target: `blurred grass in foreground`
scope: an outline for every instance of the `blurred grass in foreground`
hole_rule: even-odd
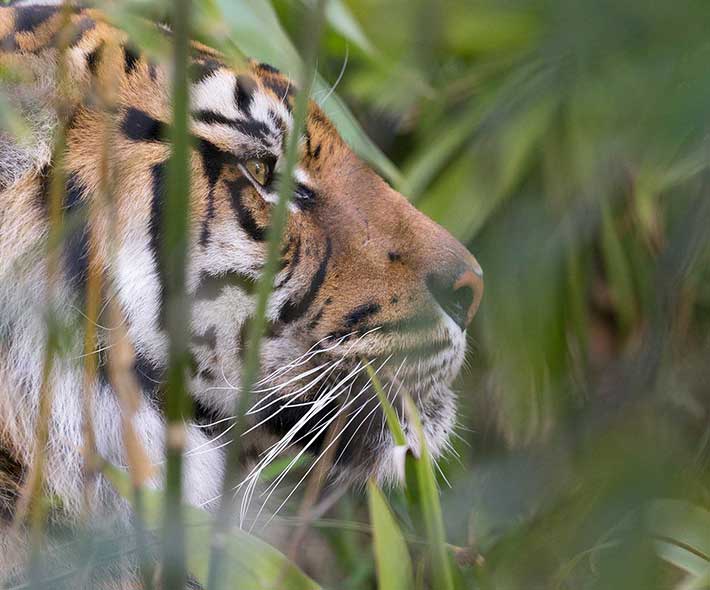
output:
[[[442,462],[440,503],[454,587],[489,589],[710,589],[710,381],[708,327],[710,320],[710,201],[707,170],[710,111],[709,36],[710,6],[701,0],[655,3],[639,0],[455,0],[331,0],[326,7],[327,30],[317,69],[329,85],[340,79],[335,94],[318,78],[314,91],[348,140],[416,204],[467,243],[485,269],[487,293],[470,337],[470,364],[459,383],[461,415],[456,451],[460,456]],[[370,510],[362,493],[347,494],[311,523],[310,553],[301,564],[325,588],[392,590],[410,577],[405,551],[410,551],[415,588],[443,589],[431,574],[434,555],[412,501],[401,491],[369,488]],[[194,33],[236,60],[247,53],[291,72],[302,64],[293,42],[309,0],[242,1],[194,0]],[[106,10],[146,48],[162,51],[134,17],[169,18],[170,2],[106,2]],[[316,587],[279,555],[250,537],[229,540],[235,555],[248,548],[264,574],[284,569],[294,575],[292,587]],[[0,125],[12,133],[25,133],[0,98]],[[125,548],[95,549],[92,559],[109,560],[137,550],[129,542]],[[208,557],[196,550],[187,564],[204,581]],[[295,500],[277,520],[294,527]],[[159,499],[149,496],[146,520],[153,523]],[[388,558],[401,559],[394,571],[381,568]],[[71,578],[85,563],[74,568],[52,575]],[[428,507],[439,510],[439,499],[429,494]],[[255,587],[269,587],[273,578],[254,581]],[[186,545],[196,540],[188,525]]]

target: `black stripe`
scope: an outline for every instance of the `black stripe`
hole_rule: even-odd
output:
[[[193,118],[198,121],[209,124],[221,124],[229,126],[234,125],[239,122],[214,111],[208,110],[200,110],[193,113]]]
[[[266,229],[258,225],[251,212],[244,204],[242,200],[242,191],[248,188],[252,188],[251,183],[244,177],[239,177],[237,180],[226,183],[231,195],[231,203],[241,227],[254,241],[263,241],[266,236]]]
[[[128,45],[124,46],[124,70],[126,75],[130,75],[136,68],[140,60],[140,54],[138,50]]]
[[[321,308],[316,314],[310,322],[309,321],[308,328],[309,330],[313,330],[317,327],[323,316],[325,311],[325,307],[321,307]]]
[[[68,279],[74,288],[84,295],[88,273],[89,249],[89,231],[84,204],[85,188],[76,175],[72,175],[67,179],[64,210],[66,217],[65,226],[68,230],[63,247],[65,267]]]
[[[69,47],[73,47],[80,43],[85,33],[95,28],[96,24],[94,20],[88,17],[82,17],[79,21],[77,25],[74,25],[72,34],[72,38],[69,43]]]
[[[256,91],[257,87],[255,80],[249,76],[242,75],[237,77],[235,89],[235,102],[239,111],[243,113],[248,113],[252,102],[254,92]]]
[[[300,237],[297,237],[296,240],[295,250],[291,259],[289,263],[289,268],[286,275],[283,280],[279,283],[278,287],[280,288],[286,285],[292,278],[301,258],[301,249],[302,245]]]
[[[121,127],[123,134],[129,139],[135,141],[160,142],[165,140],[168,137],[166,125],[152,117],[143,111],[131,107],[126,110]]]
[[[201,425],[204,433],[211,437],[217,435],[219,426],[213,424],[223,417],[217,410],[207,406],[198,400],[193,398],[193,405],[192,422]]]
[[[347,314],[344,319],[344,323],[347,328],[352,328],[366,319],[376,314],[380,311],[381,307],[378,303],[372,302],[367,303],[357,307]]]
[[[223,64],[212,58],[205,58],[194,61],[189,64],[189,73],[190,79],[193,83],[197,84],[205,80],[224,67]]]
[[[262,84],[273,91],[280,100],[286,100],[291,98],[295,93],[295,89],[291,81],[285,78],[269,77],[264,77],[262,80]],[[285,105],[288,109],[290,105],[286,101]]]
[[[199,110],[192,113],[194,120],[207,124],[219,124],[228,126],[244,134],[261,140],[265,139],[271,135],[271,131],[266,124],[258,121],[250,120],[243,121],[232,119],[214,111],[208,110]]]
[[[186,590],[204,590],[204,586],[201,585],[198,580],[191,575],[188,575],[186,582]]]
[[[199,346],[205,346],[211,350],[215,350],[217,346],[217,335],[215,326],[211,326],[203,335],[192,334],[191,340],[192,344]]]
[[[161,389],[161,385],[164,379],[165,373],[164,369],[160,367],[138,352],[134,359],[133,369],[137,380],[143,394],[160,409],[162,402],[162,398],[160,394]]]
[[[149,230],[150,236],[150,245],[155,263],[158,276],[161,293],[160,304],[159,325],[164,327],[165,323],[166,302],[165,299],[166,294],[165,290],[166,280],[166,266],[162,251],[162,228],[163,210],[165,199],[165,193],[167,185],[166,167],[166,163],[153,165],[151,169],[152,185],[152,196],[150,222]]]
[[[315,299],[323,284],[325,279],[330,258],[332,254],[332,243],[328,237],[326,245],[326,252],[317,270],[312,279],[307,292],[297,303],[290,300],[286,302],[280,311],[279,318],[283,323],[289,323],[298,319],[306,313]]]
[[[15,33],[27,32],[31,32],[42,24],[58,12],[57,6],[29,6],[16,8],[15,19]]]
[[[37,204],[45,216],[48,214],[51,186],[52,170],[53,167],[51,161],[41,169],[39,173],[39,189],[37,195]]]
[[[0,447],[0,521],[4,524],[9,524],[13,520],[17,501],[19,497],[25,481],[26,470],[22,464],[17,461],[11,452],[4,448]]]
[[[302,407],[290,406],[284,404],[275,413],[271,407],[256,413],[254,417],[255,421],[261,421],[266,419],[271,412],[272,416],[263,424],[266,430],[276,436],[281,437],[294,428],[297,422],[304,418],[304,411]],[[301,432],[312,432],[318,429],[318,425],[334,415],[340,406],[337,400],[333,399],[329,402],[319,411],[312,415],[301,428]],[[311,444],[309,448],[317,457],[318,449],[322,447],[327,435],[326,429],[324,429]],[[301,447],[306,440],[311,441],[310,437],[301,437],[299,440]],[[305,395],[298,399],[307,399]]]
[[[270,109],[268,113],[269,118],[280,130],[283,136],[287,133],[288,129],[285,121],[274,111]],[[290,111],[290,107],[288,110]]]
[[[258,63],[256,64],[258,69],[273,74],[281,75],[280,71],[274,67],[268,64],[261,62],[263,63]]]
[[[209,240],[210,234],[210,223],[215,215],[214,194],[214,189],[222,170],[224,159],[219,149],[211,143],[203,140],[199,144],[199,151],[202,158],[203,167],[208,179],[209,187],[207,209],[202,225],[200,236],[200,245],[205,246]]]
[[[86,60],[87,66],[90,72],[94,77],[96,74],[99,66],[101,62],[104,45],[105,44],[101,43],[91,52],[87,55]]]

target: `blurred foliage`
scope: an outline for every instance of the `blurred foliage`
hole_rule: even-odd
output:
[[[634,0],[390,0],[349,0],[347,4],[368,42],[349,39],[332,25],[319,66],[323,76],[333,82],[369,134],[404,172],[397,188],[469,246],[485,270],[486,293],[470,337],[469,369],[459,382],[461,415],[457,458],[445,462],[442,498],[448,540],[459,548],[466,588],[708,588],[710,413],[708,355],[710,198],[707,185],[710,78],[708,74],[710,5],[696,0],[663,3]],[[285,30],[292,30],[306,1],[275,0]],[[352,557],[342,557],[343,573],[354,572]],[[406,522],[404,503],[392,497],[393,505]],[[661,498],[675,498],[674,503],[658,508]]]

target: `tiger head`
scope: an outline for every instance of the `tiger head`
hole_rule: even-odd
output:
[[[405,392],[417,401],[428,445],[436,456],[443,450],[455,420],[455,398],[450,387],[463,362],[466,344],[465,332],[478,307],[483,289],[481,268],[472,254],[440,226],[421,213],[356,156],[318,106],[311,101],[294,176],[296,187],[282,247],[282,264],[268,308],[269,327],[261,356],[262,375],[249,412],[255,424],[278,440],[277,449],[292,445],[321,450],[329,427],[339,419],[335,463],[340,473],[359,479],[375,473],[381,477],[393,476],[392,442],[367,374],[368,365],[375,371],[396,409],[413,446],[416,441],[401,405]],[[210,147],[195,155],[199,184],[193,192],[194,240],[192,245],[196,374],[192,389],[200,403],[226,413],[235,406],[228,385],[238,383],[244,342],[238,338],[253,305],[250,283],[257,278],[265,255],[265,238],[283,164],[283,144],[292,124],[293,87],[289,81],[271,67],[253,63],[245,72],[212,71],[193,87],[194,133]]]
[[[322,453],[331,424],[339,427],[332,441],[336,471],[354,479],[394,476],[394,446],[367,371],[374,371],[397,412],[413,448],[417,438],[402,407],[406,392],[415,401],[429,447],[435,456],[441,454],[454,425],[455,398],[450,385],[462,365],[466,344],[465,332],[479,305],[483,289],[481,267],[464,246],[408,202],[353,153],[318,105],[311,101],[300,141],[290,209],[281,247],[281,264],[267,308],[268,328],[261,346],[261,372],[249,408],[250,429],[273,442],[267,457],[292,447]],[[285,163],[284,145],[292,129],[295,88],[289,80],[271,67],[252,61],[238,69],[227,67],[218,53],[194,44],[190,82],[191,194],[187,289],[191,304],[189,325],[192,366],[190,389],[200,418],[214,424],[232,416],[239,395],[248,322],[255,312],[255,292],[266,258],[268,229]],[[85,271],[80,262],[92,247],[110,275],[136,355],[135,370],[147,399],[156,406],[168,356],[164,294],[166,259],[161,250],[172,100],[169,68],[158,66],[92,11],[79,9],[70,17],[75,31],[66,50],[73,105],[66,132],[67,210],[99,198],[103,175],[100,156],[109,140],[110,179],[115,205],[112,215],[89,219],[71,245],[67,267],[74,284],[80,284]],[[7,66],[18,65],[46,81],[47,59],[56,60],[56,51],[45,50],[61,17],[55,7],[6,9],[0,24]],[[111,110],[100,108],[100,88],[112,87],[116,93]],[[115,244],[106,243],[109,225],[114,226]],[[34,94],[52,93],[53,83]]]

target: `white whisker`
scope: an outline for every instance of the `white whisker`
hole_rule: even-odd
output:
[[[319,101],[319,105],[323,106],[325,103],[335,91],[342,79],[346,70],[349,58],[349,47],[350,46],[346,45],[346,51],[342,67],[338,76],[335,82],[326,95],[323,99]]]

